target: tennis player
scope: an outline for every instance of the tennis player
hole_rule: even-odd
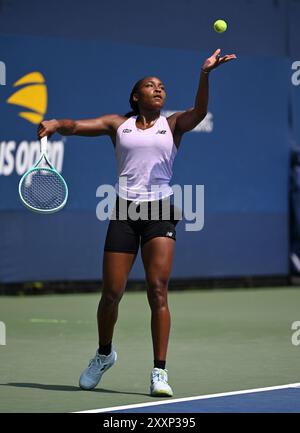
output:
[[[167,351],[170,329],[170,316],[167,297],[176,237],[176,224],[179,220],[174,217],[173,191],[169,184],[172,176],[172,165],[182,138],[183,134],[194,129],[205,117],[207,113],[209,90],[209,73],[218,66],[236,58],[234,54],[221,56],[218,48],[202,65],[198,90],[193,108],[174,114],[167,118],[159,114],[166,100],[166,92],[163,84],[159,78],[151,76],[139,80],[133,87],[129,101],[133,111],[124,116],[116,114],[102,116],[97,118],[73,121],[68,119],[43,121],[38,128],[38,138],[52,134],[90,136],[108,135],[111,139],[115,149],[118,166],[118,181],[116,185],[115,219],[110,219],[105,242],[103,261],[103,279],[102,294],[97,313],[99,337],[99,346],[94,357],[80,376],[79,384],[82,389],[89,390],[95,388],[104,373],[117,361],[117,353],[112,346],[113,334],[118,315],[118,306],[124,292],[129,274],[141,243],[141,255],[146,275],[148,301],[151,309],[151,327],[153,347],[154,363],[150,378],[150,394],[154,396],[173,396],[173,391],[168,382],[168,372],[166,368]],[[137,212],[145,205],[148,219],[141,218],[135,219],[130,217],[130,212],[126,212],[126,219],[119,209],[124,209],[124,202],[126,210],[133,209]],[[162,203],[167,203],[171,212],[167,220],[162,216]],[[155,202],[159,217],[152,218],[151,208]],[[126,178],[126,186],[121,185],[120,178]],[[153,190],[153,186],[159,186],[159,191]]]

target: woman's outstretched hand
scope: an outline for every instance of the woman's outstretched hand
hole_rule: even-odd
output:
[[[236,59],[236,55],[234,54],[227,55],[223,56],[220,56],[221,49],[217,49],[212,55],[211,57],[207,58],[203,64],[202,69],[205,72],[209,72],[214,69],[218,67],[219,65],[227,62],[231,60]]]

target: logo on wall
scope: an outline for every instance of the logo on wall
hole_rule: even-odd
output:
[[[9,104],[15,105],[21,108],[19,116],[32,124],[37,125],[43,120],[47,110],[48,99],[47,88],[44,76],[38,71],[28,73],[16,81],[12,86],[17,90],[5,101]],[[40,143],[38,139],[31,141],[24,139],[18,142],[12,139],[2,141],[0,136],[0,176],[8,176],[14,173],[21,175],[35,163],[39,157],[40,153]],[[49,141],[48,150],[48,156],[51,162],[60,173],[63,167],[64,149],[64,141],[61,139],[54,141]]]
[[[38,124],[42,121],[47,110],[47,101],[48,103],[47,89],[44,76],[39,72],[31,72],[21,78],[12,85],[15,87],[23,86],[15,92],[7,99],[7,103],[19,106],[31,111],[20,111],[19,116],[34,124]]]

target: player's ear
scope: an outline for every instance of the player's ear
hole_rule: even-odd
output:
[[[134,102],[138,102],[138,96],[135,92],[133,95],[133,100]]]

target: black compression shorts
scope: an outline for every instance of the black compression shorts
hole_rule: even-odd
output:
[[[123,199],[117,196],[115,206],[110,218],[105,241],[104,251],[136,253],[138,252],[140,241],[142,246],[149,240],[155,237],[168,237],[176,241],[176,225],[182,217],[181,210],[175,207],[172,201],[172,196],[160,200],[149,202],[137,202]]]

